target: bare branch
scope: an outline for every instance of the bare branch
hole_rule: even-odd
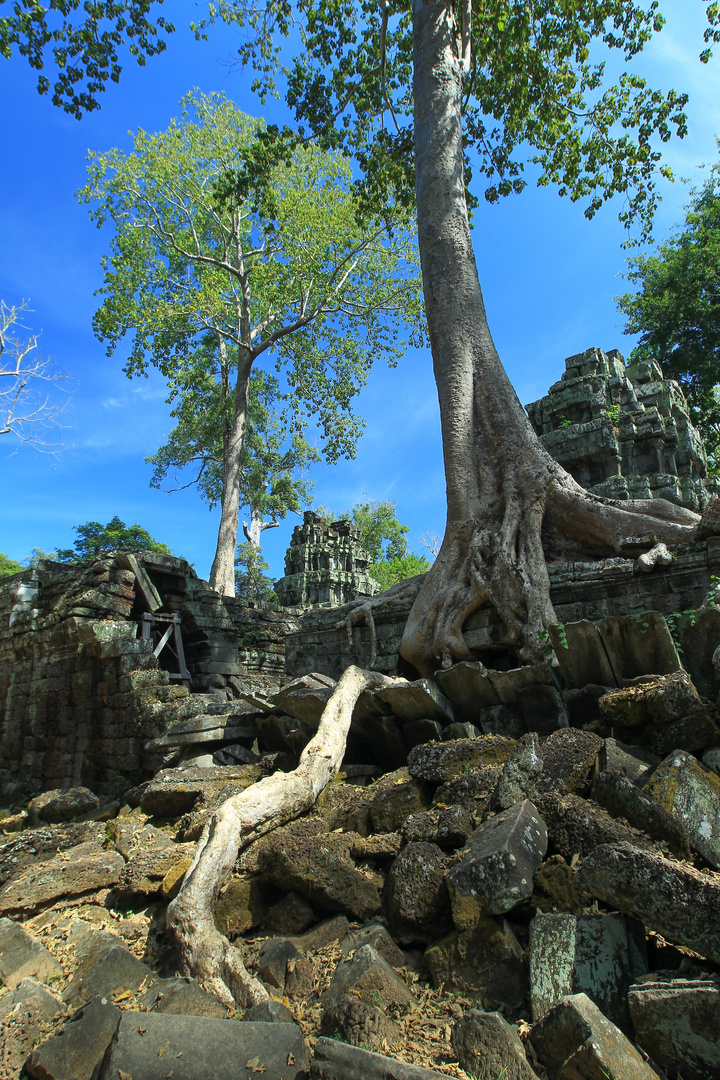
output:
[[[28,443],[46,452],[56,452],[60,444],[47,442],[44,431],[50,426],[62,427],[58,420],[68,406],[67,391],[59,388],[65,397],[58,400],[50,390],[50,385],[57,389],[60,382],[67,379],[66,375],[55,370],[50,360],[36,354],[38,335],[18,336],[17,331],[26,328],[20,321],[21,313],[27,309],[27,301],[12,307],[0,299],[0,435],[10,435],[19,441]]]

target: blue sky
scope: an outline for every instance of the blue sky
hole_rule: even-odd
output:
[[[3,167],[0,171],[0,296],[9,304],[29,300],[28,328],[41,332],[40,349],[72,377],[73,394],[61,454],[52,457],[0,437],[0,551],[20,561],[34,548],[71,547],[74,525],[115,516],[141,524],[207,576],[214,552],[219,510],[209,511],[192,490],[169,494],[149,488],[151,469],[143,460],[161,444],[171,425],[161,379],[129,380],[122,374],[123,351],[109,359],[90,329],[108,236],[95,228],[74,195],[84,182],[87,151],[130,146],[129,130],[162,130],[178,112],[178,101],[189,89],[222,90],[246,111],[273,121],[288,119],[281,102],[264,107],[249,92],[249,77],[225,62],[237,46],[233,31],[215,28],[208,42],[197,43],[187,28],[199,8],[181,0],[166,8],[178,27],[165,53],[139,68],[129,60],[118,85],[110,84],[101,110],[76,122],[35,92],[36,76],[20,57],[0,61]],[[564,357],[592,346],[630,351],[632,340],[624,337],[613,297],[626,290],[623,233],[612,205],[587,222],[580,207],[546,189],[531,188],[492,207],[483,203],[474,218],[474,243],[492,331],[510,376],[523,403],[539,398],[564,370]],[[357,407],[368,423],[355,460],[313,469],[316,501],[339,511],[363,498],[396,500],[399,519],[410,526],[410,545],[419,551],[422,535],[443,533],[445,510],[438,407],[429,354],[411,350],[394,370],[376,366]],[[678,175],[700,182],[699,164],[716,160],[715,134],[720,134],[720,56],[704,66],[697,61],[705,19],[701,0],[675,0],[661,5],[669,23],[642,59],[641,70],[656,86],[690,93],[688,137],[667,145],[665,159]],[[655,222],[660,241],[681,217],[688,190],[680,182],[663,187],[664,199]],[[296,517],[290,516],[279,528],[264,534],[264,552],[276,577],[283,573],[283,558]]]

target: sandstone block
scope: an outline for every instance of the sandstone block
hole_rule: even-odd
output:
[[[592,798],[615,817],[622,818],[653,839],[665,844],[676,855],[681,858],[689,858],[690,850],[684,829],[662,805],[638,789],[625,774],[617,772],[601,772],[594,778],[591,790]]]
[[[539,1061],[547,1068],[549,1080],[601,1080],[602,1075],[618,1080],[659,1080],[656,1072],[649,1066],[619,1029],[611,1023],[585,994],[577,994],[563,998],[533,1027],[530,1038]]]
[[[520,710],[526,729],[541,735],[547,735],[556,730],[568,727],[568,716],[562,696],[557,688],[550,684],[536,684],[519,690],[517,696]]]
[[[532,894],[534,873],[538,868],[547,849],[547,832],[543,821],[534,805],[526,800],[486,821],[470,836],[466,854],[449,872],[446,879],[455,924],[458,929],[469,929],[487,915],[507,912]]]
[[[631,1032],[627,995],[629,986],[648,971],[644,932],[641,925],[618,915],[576,915],[561,913],[537,914],[530,926],[530,982],[533,1020],[537,1020],[561,999],[572,994],[585,993],[601,1010],[605,1016],[624,1031]]]
[[[304,1080],[310,1060],[300,1030],[294,1023],[268,1023],[224,1020],[214,1018],[126,1011],[122,1015],[116,1033],[97,1080],[114,1080],[124,1074],[144,1080],[165,1080],[171,1071],[175,1080],[237,1080],[238,1074],[251,1076],[253,1069],[267,1080]]]
[[[348,933],[340,942],[341,949],[344,956],[366,944],[370,944],[392,967],[399,968],[406,965],[407,959],[403,951],[399,948],[382,923],[373,921],[358,929]]]
[[[27,808],[31,825],[36,825],[41,822],[53,823],[66,822],[93,811],[99,807],[99,799],[95,794],[85,787],[74,787],[66,789],[60,789],[44,792],[30,801]]]
[[[450,916],[448,892],[445,881],[447,869],[447,859],[435,844],[421,842],[408,844],[392,864],[387,879],[383,899],[390,929],[394,937],[403,944],[411,944],[416,942],[429,943],[451,929],[452,923]]]
[[[364,1001],[383,1010],[392,1004],[404,1006],[414,1004],[416,999],[404,982],[392,967],[369,945],[364,945],[354,953],[351,958],[341,961],[334,973],[329,987],[326,993],[326,1003],[345,994],[352,993]]]
[[[261,948],[257,956],[258,974],[259,978],[269,986],[278,989],[282,995],[285,991],[286,972],[288,961],[299,957],[300,953],[291,941],[283,937],[276,937],[268,940]]]
[[[654,930],[673,943],[686,946],[716,963],[720,963],[720,879],[626,844],[599,846],[584,857],[578,872],[579,883],[597,897],[620,911],[640,919],[648,929]]]
[[[600,700],[600,708],[605,720],[621,730],[626,741],[642,745],[661,755],[666,755],[676,748],[697,750],[717,740],[718,731],[711,716],[703,704],[687,673],[682,670],[609,692]]]
[[[134,956],[115,935],[103,932],[92,932],[83,939],[77,949],[80,959],[77,967],[63,994],[64,1003],[73,1008],[84,1006],[95,995],[112,1000],[116,996],[127,990],[134,992],[153,983],[156,977],[151,969]]]
[[[523,949],[506,920],[486,918],[471,930],[453,932],[432,945],[424,954],[433,986],[445,985],[445,989],[478,994],[493,1001],[517,1007],[528,993],[527,967],[523,959]]]
[[[668,1074],[681,1074],[684,1080],[715,1080],[720,1074],[720,1043],[717,1038],[720,1027],[720,987],[714,982],[700,982],[678,979],[671,982],[646,983],[629,988],[629,1005],[637,1043],[647,1052],[655,1063]]]
[[[523,799],[537,799],[546,793],[568,794],[584,791],[588,784],[588,779],[595,768],[604,741],[593,733],[570,728],[553,731],[542,743],[534,732],[524,736],[511,751],[493,796],[492,806],[505,808]]]
[[[470,1009],[455,1025],[452,1032],[452,1047],[464,1071],[479,1080],[496,1080],[501,1077],[505,1080],[537,1080],[537,1076],[527,1061],[523,1044],[515,1029],[497,1012],[483,1012],[477,1009]]]
[[[720,778],[711,770],[702,765],[693,755],[678,749],[666,758],[643,788],[643,793],[653,799],[677,822],[692,848],[716,869],[720,868]]]
[[[395,1058],[356,1047],[322,1036],[316,1043],[314,1057],[310,1074],[310,1080],[441,1080],[448,1075],[433,1070],[399,1061]]]
[[[94,844],[88,843],[59,853],[56,857],[26,866],[7,882],[0,890],[0,912],[35,911],[64,897],[72,898],[117,884],[125,865],[122,857],[118,852],[98,850]]]
[[[63,1029],[60,1033],[36,1048],[26,1062],[26,1071],[31,1080],[91,1080],[118,1026],[122,1014],[119,1007],[95,997],[84,1006]]]
[[[485,665],[477,662],[462,662],[436,672],[435,678],[442,691],[451,702],[458,718],[462,721],[478,724],[481,711],[487,707],[500,704],[500,699],[489,678]]]
[[[595,623],[588,620],[564,623],[562,635],[557,625],[550,627],[550,639],[556,655],[560,672],[567,687],[573,689],[580,689],[591,683],[607,687],[617,685],[614,673],[599,631]]]
[[[413,682],[397,684],[373,691],[375,697],[389,705],[395,717],[405,722],[423,719],[438,720],[443,726],[455,721],[453,706],[434,681],[426,678],[422,678]]]
[[[149,1011],[187,1015],[216,1017],[221,1018],[227,1017],[229,1011],[215,997],[203,990],[193,978],[171,977],[155,981],[142,999],[142,1006]]]
[[[9,989],[14,989],[22,979],[48,980],[62,975],[62,968],[38,939],[19,924],[7,918],[0,918],[0,979]]]
[[[597,625],[618,685],[622,686],[625,681],[644,675],[665,675],[681,671],[682,667],[675,645],[663,615],[656,611],[647,611],[640,620],[630,617],[612,617],[604,619]]]
[[[342,995],[331,1000],[325,1008],[321,1020],[320,1031],[322,1035],[338,1038],[353,1046],[360,1046],[365,1049],[379,1050],[400,1037],[400,1029],[381,1009],[357,997],[349,995]]]
[[[506,761],[514,746],[514,741],[497,736],[483,736],[476,739],[464,739],[431,744],[415,747],[408,756],[408,771],[411,776],[419,780],[442,784],[452,780],[464,774],[486,766],[498,766]]]

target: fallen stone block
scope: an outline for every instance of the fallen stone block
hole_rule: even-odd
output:
[[[646,675],[665,675],[681,671],[682,667],[675,644],[663,615],[656,611],[648,611],[639,619],[631,617],[609,617],[598,623],[598,629],[607,653],[618,686],[622,686],[627,680]]]
[[[225,766],[232,766],[240,764],[257,764],[260,760],[259,756],[251,750],[239,743],[235,743],[221,748],[213,752],[213,763]]]
[[[663,756],[678,748],[695,751],[717,741],[719,732],[709,712],[702,702],[687,673],[682,670],[608,692],[600,701],[600,708],[605,721],[611,724],[625,741],[643,746]]]
[[[683,663],[700,695],[714,703],[720,689],[720,684],[713,660],[714,655],[720,643],[720,609],[714,604],[688,614],[683,614],[678,621],[678,629],[682,647]]]
[[[619,1029],[608,1020],[586,994],[580,993],[563,998],[532,1028],[530,1039],[539,1061],[547,1068],[549,1080],[601,1080],[605,1076],[613,1080],[659,1080],[658,1076]]]
[[[535,684],[518,690],[517,697],[520,710],[527,731],[536,732],[541,735],[548,735],[556,730],[568,727],[568,716],[561,693],[555,686],[548,684]]]
[[[450,701],[460,721],[478,724],[482,709],[500,704],[500,699],[488,676],[487,668],[482,663],[464,661],[435,673],[435,678],[442,691]]]
[[[386,1056],[325,1037],[321,1037],[316,1042],[312,1067],[310,1073],[310,1080],[447,1080],[447,1074],[400,1061],[393,1057]]]
[[[330,985],[325,994],[326,1003],[349,993],[381,1009],[385,1009],[390,1005],[408,1006],[416,1003],[415,997],[395,970],[369,945],[364,945],[349,958],[340,962],[334,972]]]
[[[213,742],[251,742],[258,737],[259,732],[255,717],[259,714],[265,716],[265,710],[253,710],[248,705],[247,712],[238,711],[237,703],[233,703],[234,711],[230,714],[204,714],[176,723],[161,735],[147,743],[145,748],[149,751]]]
[[[332,942],[344,940],[348,933],[350,925],[348,920],[343,914],[324,920],[305,933],[292,939],[299,951],[304,954],[312,953],[325,947]]]
[[[500,703],[510,707],[519,707],[519,692],[528,687],[551,683],[555,680],[545,663],[533,666],[525,666],[505,671],[494,669],[488,669],[488,676],[498,696]]]
[[[162,841],[146,848],[138,850],[128,859],[115,890],[118,899],[127,902],[151,896],[160,890],[166,877],[177,867],[182,865],[182,874],[188,868],[196,846],[190,843],[173,843],[171,839],[164,834],[160,834]],[[172,887],[169,880],[168,887]]]
[[[567,687],[571,689],[580,689],[590,684],[609,686],[616,686],[617,682],[604,644],[597,625],[589,620],[564,623],[562,630],[557,626],[551,626],[549,630],[550,640],[556,655],[560,673]]]
[[[316,729],[325,706],[336,685],[334,680],[317,672],[313,672],[294,679],[283,687],[279,692],[269,698],[269,702],[283,712]]]
[[[150,816],[162,818],[174,818],[193,810],[199,799],[203,798],[206,803],[212,803],[221,790],[228,789],[228,793],[239,792],[261,778],[262,773],[258,765],[240,765],[178,768],[161,770],[150,782],[142,794],[140,805],[144,813]]]
[[[484,735],[494,735],[517,740],[527,733],[527,729],[517,707],[512,708],[502,704],[485,708],[481,711],[480,720],[480,726]]]
[[[364,926],[349,932],[340,940],[340,946],[344,957],[351,951],[356,951],[367,943],[394,968],[406,966],[407,960],[405,955],[395,942],[384,925],[378,922],[370,922]]]
[[[14,990],[0,997],[0,1051],[2,1062],[2,1075],[8,1079],[23,1075],[23,1067],[29,1054],[36,1045],[49,1037],[57,1024],[65,1017],[64,1005],[40,983],[28,978],[21,980]]]
[[[438,720],[420,719],[405,723],[402,728],[404,741],[408,750],[430,742],[443,740],[443,727]]]
[[[599,701],[613,686],[591,683],[580,688],[567,689],[562,693],[568,715],[570,725],[576,728],[599,731],[601,727],[601,717]]]
[[[631,745],[627,745],[612,737],[606,737],[598,757],[600,771],[615,772],[621,773],[636,785],[644,783],[660,762],[661,758],[648,751]]]
[[[684,833],[691,847],[716,869],[720,869],[720,779],[714,772],[703,765],[692,755],[682,750],[677,750],[666,758],[643,787],[643,793],[658,803],[677,823]]]
[[[25,1065],[27,1075],[33,1080],[90,1080],[95,1077],[97,1069],[117,1029],[122,1013],[119,1007],[95,997],[85,1005],[59,1033],[33,1050]]]
[[[407,766],[410,776],[416,779],[439,784],[443,784],[471,771],[488,766],[498,766],[505,762],[513,749],[514,741],[496,736],[483,736],[477,739],[468,739],[428,744],[416,747],[409,753]]]
[[[62,976],[62,968],[37,938],[26,930],[18,923],[6,918],[0,918],[0,980],[12,990],[24,979],[35,979],[43,981]]]
[[[427,811],[412,815],[404,822],[400,830],[402,840],[405,844],[423,842],[435,844],[441,848],[453,850],[464,845],[476,824],[471,806],[459,804],[454,806],[434,807]]]
[[[584,992],[613,1023],[627,1033],[632,1031],[627,1001],[628,987],[648,970],[644,930],[640,924],[619,915],[576,915],[561,913],[537,914],[530,924],[530,975],[532,1015],[536,1021],[563,997]]]
[[[259,925],[267,915],[268,907],[266,896],[268,887],[257,877],[241,876],[233,876],[223,887],[215,903],[214,916],[216,926],[225,936],[243,933]]]
[[[119,852],[99,850],[95,844],[90,842],[58,853],[55,857],[25,866],[0,888],[0,913],[25,912],[36,911],[62,898],[72,898],[117,884],[126,864]]]
[[[374,832],[392,833],[399,829],[410,815],[427,809],[430,800],[423,785],[416,779],[411,778],[407,769],[400,769],[395,772],[387,774],[373,786],[370,792],[370,800],[369,811]]]
[[[331,1000],[324,1010],[321,1020],[320,1029],[321,1035],[342,1039],[346,1043],[372,1050],[379,1050],[400,1037],[400,1029],[381,1009],[357,997],[349,995],[342,995]]]
[[[637,849],[627,844],[599,846],[584,857],[578,871],[579,884],[598,898],[620,911],[640,919],[647,927],[675,944],[685,946],[716,963],[720,963],[720,878],[703,873],[685,864],[676,863],[647,851]]]
[[[300,895],[291,891],[269,908],[267,914],[263,920],[263,928],[283,936],[287,936],[303,934],[306,930],[316,922],[316,916],[310,904]]]
[[[285,992],[286,972],[288,961],[299,957],[300,953],[293,943],[285,937],[270,938],[261,948],[257,956],[258,976],[265,984],[280,990],[281,994]]]
[[[262,1074],[265,1080],[304,1080],[309,1063],[309,1055],[299,1028],[293,1023],[266,1023],[216,1019],[212,1018],[126,1011],[122,1015],[97,1080],[116,1080],[124,1074],[143,1080],[166,1080],[170,1071],[174,1080],[237,1080],[238,1075]]]
[[[280,1001],[270,998],[246,1010],[243,1019],[249,1021],[272,1023],[294,1023],[294,1018],[290,1009]]]
[[[127,991],[136,992],[151,985],[157,979],[152,970],[125,947],[122,941],[113,934],[101,931],[94,931],[85,936],[77,946],[76,953],[80,958],[76,969],[63,994],[63,1000],[70,1008],[80,1008],[95,995],[112,1000]]]
[[[554,855],[544,861],[534,875],[534,889],[531,903],[536,910],[542,912],[563,912],[571,914],[581,914],[593,901],[591,894],[578,886],[575,873],[561,855]]]
[[[442,810],[452,806],[469,810],[475,822],[482,820],[488,807],[501,775],[502,765],[495,767],[486,767],[474,770],[442,785],[436,790],[433,802],[436,807]]]
[[[475,724],[467,722],[456,722],[446,726],[442,732],[442,737],[443,741],[449,741],[461,739],[476,739],[484,733]]]
[[[455,717],[452,705],[435,682],[425,677],[411,682],[401,682],[373,691],[375,697],[389,705],[394,716],[405,722],[423,719],[437,720],[444,726],[455,721]]]
[[[279,829],[263,840],[258,855],[258,867],[265,880],[273,883],[286,892],[295,891],[306,897],[316,910],[333,913],[340,912],[363,923],[380,910],[381,896],[374,881],[355,867],[348,853],[351,838],[338,834],[327,834],[318,829],[318,822],[302,820]]]
[[[171,977],[157,980],[142,997],[142,1007],[148,1011],[187,1015],[226,1018],[229,1011],[216,998],[202,989],[193,978]]]
[[[537,1075],[528,1063],[522,1041],[514,1028],[497,1012],[483,1012],[477,1009],[470,1009],[454,1026],[452,1032],[452,1049],[464,1071],[479,1080],[529,1080],[537,1080]]]
[[[28,804],[27,810],[31,826],[41,823],[57,823],[68,822],[82,815],[90,813],[98,809],[99,805],[99,799],[93,792],[84,787],[75,787],[67,789],[58,789],[50,791],[46,791],[32,799]]]
[[[492,799],[492,806],[504,809],[523,799],[537,800],[546,793],[565,794],[584,792],[588,786],[589,778],[597,766],[597,759],[604,741],[593,733],[570,728],[553,731],[542,743],[535,732],[530,733],[517,742],[509,756]]]
[[[528,975],[522,947],[506,920],[487,918],[478,923],[472,930],[452,932],[426,950],[425,959],[432,983],[436,987],[444,985],[447,990],[477,994],[485,999],[513,1007],[518,1007],[528,993]]]
[[[447,859],[437,845],[421,842],[408,844],[391,865],[383,895],[383,903],[390,930],[395,939],[403,944],[430,943],[451,929],[452,925],[447,887],[445,881],[448,864]]]
[[[545,822],[549,836],[556,851],[571,865],[576,856],[584,857],[600,845],[629,844],[637,848],[657,850],[658,845],[642,832],[614,818],[593,801],[574,795],[561,796],[548,794],[538,799],[538,808]]]
[[[690,848],[683,826],[657,801],[638,789],[627,776],[619,772],[601,772],[594,778],[591,790],[592,799],[602,806],[615,817],[622,818],[653,839],[662,843],[674,854],[680,858],[690,858]]]
[[[669,1074],[681,1074],[684,1080],[716,1080],[720,1073],[720,1043],[717,1038],[720,1027],[720,988],[716,982],[703,982],[679,979],[670,982],[648,982],[629,988],[629,1006],[637,1042],[660,1068]]]
[[[485,916],[507,912],[532,894],[534,873],[540,865],[547,848],[547,832],[543,821],[534,805],[526,800],[486,821],[469,838],[466,855],[448,872],[446,879],[451,904],[453,920],[458,929],[469,929]]]

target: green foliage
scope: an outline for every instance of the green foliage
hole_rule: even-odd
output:
[[[58,549],[57,558],[61,562],[73,563],[91,559],[106,551],[116,550],[131,551],[151,551],[172,556],[171,550],[164,544],[153,539],[149,533],[137,523],[127,526],[116,516],[104,526],[98,522],[90,521],[80,526],[73,526],[78,536],[72,549]]]
[[[175,404],[171,414],[177,421],[164,446],[145,460],[156,466],[150,484],[160,489],[171,471],[182,488],[195,484],[201,497],[212,507],[221,501],[223,484],[223,448],[232,420],[234,404],[222,357],[209,336],[177,371],[168,401]],[[289,511],[298,512],[310,502],[312,485],[305,479],[305,471],[321,457],[300,433],[286,435],[287,423],[274,405],[287,403],[287,395],[281,394],[278,379],[259,370],[251,375],[248,408],[248,425],[241,456],[240,506],[246,505],[259,517],[284,518]],[[189,471],[191,479],[182,484]]]
[[[616,428],[619,423],[620,415],[620,404],[614,404],[607,407],[605,413]]]
[[[716,472],[720,466],[720,246],[720,166],[714,165],[706,182],[694,191],[685,216],[684,227],[658,248],[656,253],[641,255],[630,260],[629,279],[639,290],[617,298],[619,308],[627,318],[624,333],[640,335],[639,343],[630,356],[631,361],[658,360],[665,376],[679,381],[691,405],[691,418],[705,439],[708,455]]]
[[[9,577],[21,572],[24,568],[20,563],[16,562],[1,552],[0,553],[0,580],[4,578]]]
[[[652,90],[630,67],[633,59],[664,23],[655,3],[646,10],[632,0],[590,0],[582,5],[552,0],[529,4],[511,0],[491,0],[472,5],[471,64],[464,90],[464,135],[467,146],[477,150],[485,197],[490,203],[525,186],[524,169],[528,162],[535,166],[539,185],[556,184],[561,195],[583,201],[589,218],[612,196],[622,195],[621,221],[648,236],[657,200],[656,174],[660,160],[659,143],[686,132],[685,94]],[[413,16],[408,7],[363,0],[350,4],[327,0],[269,0],[255,7],[242,0],[225,0],[211,8],[211,17],[242,26],[241,61],[255,67],[260,93],[273,92],[281,38],[300,34],[302,45],[288,72],[288,103],[293,108],[304,133],[357,158],[363,176],[358,185],[366,211],[375,213],[390,192],[407,208],[414,203],[414,168],[412,76]],[[711,44],[720,40],[720,13],[717,2],[706,6],[708,22],[702,61],[708,61]],[[617,52],[621,70],[615,84],[607,78],[604,52]],[[472,170],[466,161],[465,180],[469,184]],[[291,137],[287,131],[274,133],[279,139]]]
[[[77,118],[100,107],[97,96],[105,90],[108,80],[118,83],[122,69],[119,62],[119,50],[126,46],[139,64],[144,65],[147,57],[162,52],[167,45],[158,35],[158,29],[170,34],[175,28],[162,17],[149,18],[154,0],[94,0],[90,3],[77,0],[51,0],[46,5],[26,1],[12,5],[12,13],[0,19],[0,55],[10,60],[14,46],[34,70],[43,71],[49,62],[54,69],[53,103]],[[39,94],[46,94],[52,88],[47,75],[39,75],[37,87]]]
[[[414,553],[409,553],[403,556],[397,556],[382,560],[373,564],[370,571],[372,577],[380,584],[383,592],[402,581],[420,574],[426,573],[430,568],[431,564],[425,556]]]
[[[405,537],[409,530],[408,526],[400,524],[396,514],[396,504],[386,499],[355,504],[351,511],[352,521],[359,528],[361,543],[372,559],[373,563],[407,556],[407,544]]]
[[[229,388],[238,369],[238,350],[249,364],[264,354],[285,370],[290,397],[286,411],[290,433],[301,434],[310,417],[318,423],[327,460],[353,456],[363,423],[353,412],[353,400],[366,381],[373,359],[382,355],[392,364],[404,353],[409,340],[419,340],[423,324],[418,260],[414,234],[389,202],[392,229],[378,222],[358,226],[350,164],[339,155],[322,152],[315,144],[297,148],[265,171],[254,164],[263,147],[264,124],[244,114],[222,94],[192,94],[183,98],[181,118],[160,134],[136,133],[131,154],[117,150],[89,156],[89,184],[78,194],[81,201],[95,204],[90,216],[100,227],[109,220],[115,228],[110,255],[104,259],[104,302],[95,315],[94,329],[112,354],[130,329],[134,334],[125,371],[130,376],[144,375],[152,364],[167,378],[171,393],[194,389],[203,375],[207,335],[213,335]],[[213,395],[207,383],[198,392]]]
[[[235,575],[236,597],[246,602],[261,606],[277,603],[277,597],[273,588],[273,581],[264,573],[269,569],[269,565],[263,558],[259,548],[249,542],[245,541],[237,546],[235,560]]]

